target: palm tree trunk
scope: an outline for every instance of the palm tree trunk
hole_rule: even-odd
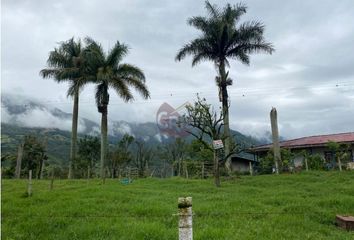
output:
[[[107,105],[104,105],[102,108],[101,128],[101,164],[100,175],[103,180],[105,177],[105,167],[107,152],[107,133],[108,129],[107,124]]]
[[[75,92],[74,97],[74,102],[72,120],[72,130],[71,145],[70,158],[69,167],[69,171],[68,178],[71,179],[73,178],[73,168],[74,162],[76,158],[76,152],[77,138],[78,118],[78,113],[79,97],[79,93],[78,88]]]
[[[221,86],[222,102],[222,106],[224,129],[225,146],[224,148],[225,156],[227,156],[230,152],[230,145],[231,145],[229,121],[229,114],[228,97],[226,81],[226,77],[225,65],[224,61],[221,61],[219,68],[220,77],[221,81]],[[231,159],[232,158],[228,157],[225,162],[225,168],[226,166],[228,172],[231,173],[232,170]]]

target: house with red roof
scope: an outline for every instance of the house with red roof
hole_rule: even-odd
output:
[[[348,133],[344,133],[325,135],[312,136],[299,138],[280,142],[280,147],[290,150],[291,152],[298,153],[304,150],[311,154],[319,154],[323,158],[325,162],[329,163],[329,162],[333,161],[333,153],[327,146],[328,142],[332,141],[336,142],[340,144],[344,144],[348,145],[348,149],[349,161],[354,162],[354,154],[353,156],[354,148],[354,132],[350,132]],[[271,144],[267,144],[254,147],[249,149],[249,152],[254,153],[257,160],[258,160],[267,154],[268,151],[272,149],[273,145]],[[297,156],[294,160],[295,167],[302,166],[303,160],[303,156]]]

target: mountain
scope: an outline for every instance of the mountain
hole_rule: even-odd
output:
[[[72,121],[72,114],[64,112],[58,108],[48,106],[44,103],[17,96],[5,95],[3,93],[1,101],[1,112],[2,116],[1,123],[1,135],[2,139],[1,144],[2,153],[16,153],[18,144],[23,138],[23,136],[31,134],[47,139],[48,145],[48,153],[53,160],[58,162],[67,161],[69,157],[71,121]],[[159,144],[173,142],[175,138],[161,132],[156,123],[149,122],[143,123],[132,123],[124,121],[111,121],[109,124],[109,143],[114,144],[126,133],[144,141],[149,145],[155,146]],[[79,137],[86,135],[100,136],[100,127],[98,123],[85,118],[79,118]],[[237,143],[241,143],[246,146],[257,145],[262,143],[266,143],[266,139],[260,140],[250,136],[246,136],[236,131],[232,131],[235,137]],[[185,140],[190,141],[193,136],[187,136]]]

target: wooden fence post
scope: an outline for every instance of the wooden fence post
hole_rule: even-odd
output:
[[[192,240],[193,238],[192,217],[192,197],[182,197],[178,198],[179,218],[179,240]]]
[[[28,196],[31,196],[32,194],[32,170],[29,170],[29,174],[28,185]]]
[[[15,175],[17,179],[20,179],[21,171],[21,166],[23,154],[24,147],[24,143],[20,143],[19,147],[18,148],[18,152],[16,166]]]
[[[253,176],[253,167],[251,161],[249,161],[249,167],[250,175]]]
[[[54,167],[52,170],[51,179],[50,186],[50,190],[54,189],[53,188],[54,180]]]

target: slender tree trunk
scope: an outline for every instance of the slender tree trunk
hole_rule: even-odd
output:
[[[178,163],[178,177],[182,176],[181,175],[181,158],[179,158]]]
[[[106,105],[102,107],[101,130],[101,167],[100,171],[101,175],[100,175],[103,180],[105,177],[105,168],[107,152],[107,133],[108,129],[107,124],[107,105]]]
[[[224,145],[225,156],[226,156],[230,153],[231,143],[230,135],[229,118],[229,111],[228,98],[227,87],[226,83],[227,77],[225,69],[225,64],[223,60],[220,64],[219,68],[219,72],[221,81],[221,95],[223,118],[224,127],[223,130],[224,130],[225,146]],[[225,162],[225,166],[229,174],[231,173],[232,169],[231,159],[232,158],[228,157]]]
[[[18,148],[17,162],[16,165],[16,171],[15,175],[17,179],[19,179],[21,174],[21,169],[22,159],[23,155],[24,143],[20,143],[20,144]]]
[[[78,119],[79,97],[79,92],[80,91],[76,90],[74,96],[73,114],[72,117],[72,127],[71,146],[70,156],[69,167],[69,171],[68,178],[71,179],[73,178],[73,168],[74,162],[76,158],[76,154],[77,136]]]
[[[216,187],[220,187],[220,181],[219,166],[219,162],[218,157],[216,151],[218,150],[214,150],[214,182],[216,186]]]

